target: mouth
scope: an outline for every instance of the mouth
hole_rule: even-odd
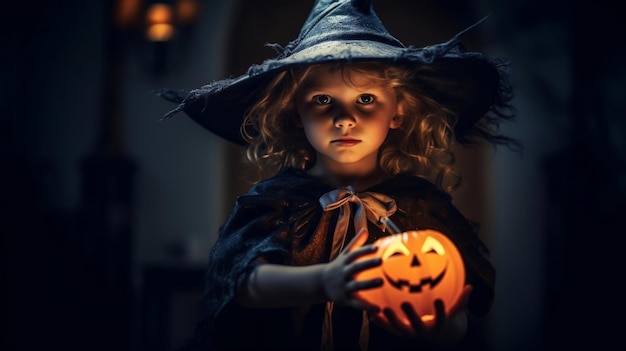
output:
[[[361,140],[355,139],[339,139],[335,140],[332,140],[331,143],[332,145],[339,146],[353,146],[358,144],[362,141]]]

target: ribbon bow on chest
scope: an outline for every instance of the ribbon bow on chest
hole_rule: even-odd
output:
[[[353,216],[354,228],[357,233],[362,229],[367,227],[368,220],[383,230],[390,229],[395,232],[399,232],[396,226],[389,220],[390,216],[396,212],[397,208],[395,201],[390,197],[384,194],[369,192],[358,193],[350,186],[335,189],[321,196],[319,201],[325,212],[339,209],[339,214],[332,240],[331,260],[338,256],[345,244],[348,227],[353,205],[356,209]],[[323,328],[322,350],[333,350],[332,342],[334,333],[332,318],[334,302],[329,300],[326,305]],[[363,310],[362,317],[359,343],[362,347],[367,347],[369,336],[369,323],[367,315]]]
[[[353,218],[354,226],[357,233],[363,228],[367,228],[367,220],[375,224],[384,231],[388,228],[398,233],[399,231],[388,218],[397,210],[395,201],[390,197],[386,195],[378,193],[370,192],[357,193],[352,186],[338,188],[327,193],[320,197],[319,202],[325,211],[332,211],[339,208],[339,215],[333,237],[333,242],[331,254],[331,259],[337,256],[341,251],[344,246],[352,208],[351,204],[356,204]]]

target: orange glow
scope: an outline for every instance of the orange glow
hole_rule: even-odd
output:
[[[167,41],[171,39],[174,33],[174,28],[172,22],[172,10],[170,6],[163,3],[158,3],[150,6],[147,11],[146,16],[147,23],[146,36],[151,41]]]
[[[196,0],[178,0],[176,3],[176,9],[177,17],[180,22],[184,24],[190,24],[196,21],[198,15],[199,9],[199,2]]]
[[[169,24],[152,24],[147,29],[147,36],[150,41],[167,41],[171,39],[173,35],[174,31],[173,26]]]
[[[364,280],[376,278],[382,278],[384,283],[381,287],[356,292],[354,296],[368,303],[376,305],[381,308],[380,317],[386,319],[382,310],[387,307],[393,310],[398,317],[405,325],[410,327],[410,322],[400,307],[403,302],[410,302],[426,326],[431,328],[434,324],[434,300],[441,299],[444,303],[447,314],[462,294],[465,283],[465,267],[462,257],[453,242],[445,235],[435,230],[420,230],[406,232],[384,237],[375,242],[379,249],[376,253],[360,257],[359,261],[379,256],[383,261],[381,266],[360,272],[356,275],[355,280]]]
[[[172,24],[172,10],[170,6],[166,4],[161,3],[157,3],[152,5],[148,8],[146,16],[148,24]]]
[[[120,0],[115,3],[114,21],[117,26],[122,27],[129,27],[137,24],[140,17],[141,6],[142,0]]]

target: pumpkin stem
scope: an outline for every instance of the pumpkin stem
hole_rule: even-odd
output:
[[[385,225],[388,230],[393,234],[400,233],[402,232],[396,224],[387,217],[384,217],[384,216],[380,218],[380,222]]]

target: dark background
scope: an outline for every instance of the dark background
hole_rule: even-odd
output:
[[[166,45],[146,42],[139,25],[115,26],[110,1],[36,1],[4,3],[1,62],[0,165],[0,229],[3,240],[3,350],[168,350],[181,344],[191,332],[198,305],[204,261],[234,197],[249,185],[239,162],[241,150],[210,135],[183,116],[162,122],[158,119],[173,106],[153,96],[154,89],[192,89],[210,81],[242,73],[247,66],[274,55],[264,42],[286,43],[295,37],[313,1],[202,1],[197,20]],[[456,198],[463,211],[480,222],[498,272],[497,299],[484,327],[495,350],[538,350],[578,346],[618,350],[625,325],[622,289],[624,228],[621,222],[626,215],[626,121],[624,117],[626,70],[625,24],[617,6],[608,1],[374,1],[373,5],[390,32],[407,44],[421,46],[441,42],[491,12],[489,19],[466,38],[469,47],[511,60],[519,121],[502,129],[525,144],[523,156],[508,151],[469,153],[471,162],[459,163],[469,176]]]

